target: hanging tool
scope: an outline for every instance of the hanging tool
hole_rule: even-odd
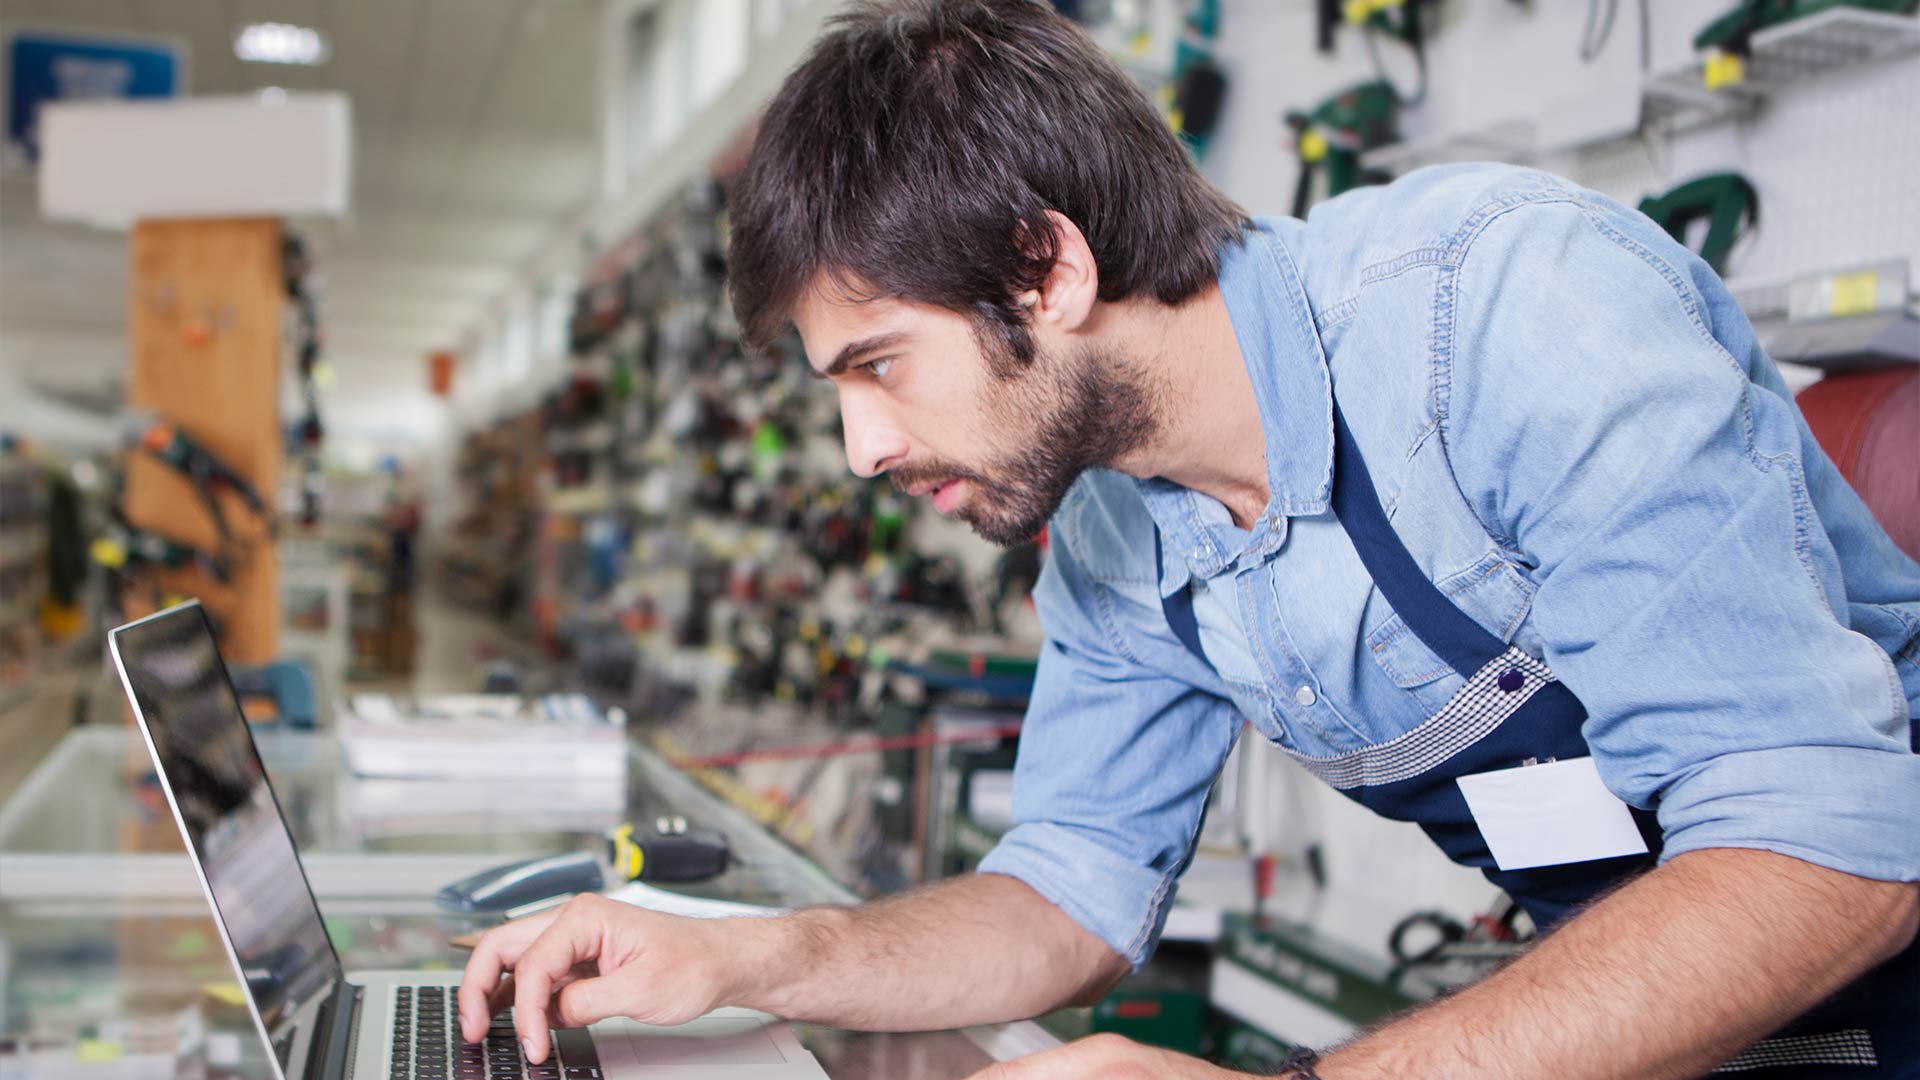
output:
[[[1704,220],[1710,222],[1697,254],[1718,274],[1724,274],[1726,260],[1735,242],[1760,222],[1758,196],[1752,184],[1741,174],[1728,172],[1704,176],[1688,182],[1662,195],[1645,197],[1637,208],[1658,224],[1678,242],[1685,244],[1687,231],[1694,223]]]
[[[247,480],[176,428],[162,420],[148,422],[137,434],[137,445],[156,459],[182,473],[191,481],[197,494],[212,516],[224,544],[233,540],[231,529],[216,494],[220,490],[231,491],[273,531],[273,522],[266,503],[259,493]]]
[[[1176,46],[1172,78],[1167,89],[1169,118],[1175,130],[1188,145],[1197,159],[1203,157],[1210,137],[1217,126],[1227,88],[1227,76],[1213,59],[1211,47],[1219,29],[1219,0],[1193,0],[1184,21],[1182,35]]]
[[[168,537],[116,520],[109,525],[100,538],[96,539],[90,549],[94,561],[108,570],[123,573],[135,566],[144,565],[175,569],[191,567],[200,570],[221,584],[230,583],[233,564],[227,557],[196,548]]]
[[[1393,82],[1387,73],[1379,50],[1378,39],[1385,36],[1411,51],[1416,67],[1416,82],[1411,91],[1403,93],[1395,86],[1395,92],[1404,107],[1415,107],[1425,100],[1429,74],[1424,44],[1430,30],[1432,0],[1316,0],[1316,46],[1321,53],[1333,52],[1337,27],[1342,20],[1360,29],[1378,81],[1392,87]]]
[[[1331,97],[1307,114],[1291,110],[1284,119],[1292,131],[1301,163],[1293,206],[1294,217],[1304,217],[1310,205],[1315,174],[1325,170],[1328,197],[1336,196],[1354,187],[1388,182],[1390,175],[1361,167],[1360,153],[1398,140],[1399,97],[1390,85],[1377,81],[1359,84]]]

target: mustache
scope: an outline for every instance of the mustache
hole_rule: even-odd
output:
[[[896,491],[905,494],[911,489],[932,486],[963,479],[981,482],[985,479],[976,473],[951,462],[937,461],[910,462],[890,467],[887,473],[890,482]]]

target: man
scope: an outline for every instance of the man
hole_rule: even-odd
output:
[[[1641,216],[1550,176],[1497,166],[1438,168],[1328,202],[1310,220],[1250,220],[1204,182],[1139,90],[1074,26],[1026,0],[921,0],[860,6],[838,20],[772,102],[733,205],[733,304],[754,345],[797,326],[811,366],[839,390],[850,467],[891,480],[1005,545],[1052,523],[1052,553],[1035,597],[1048,635],[1016,771],[1016,825],[975,874],[872,905],[721,924],[689,922],[593,899],[488,934],[474,954],[459,1001],[469,1037],[507,1003],[536,1062],[551,1028],[618,1014],[668,1024],[732,1003],[851,1029],[928,1029],[1007,1020],[1095,999],[1151,953],[1215,776],[1245,722],[1336,787],[1386,815],[1420,822],[1454,859],[1483,868],[1553,933],[1498,973],[1293,1070],[1322,1077],[1689,1077],[1728,1063],[1752,1076],[1919,1076],[1920,766],[1912,723],[1920,697],[1920,568],[1896,550],[1817,447],[1740,311],[1711,271]],[[999,1077],[1224,1076],[1207,1064],[1105,1036],[989,1070]],[[1545,822],[1546,843],[1513,847],[1512,829]]]

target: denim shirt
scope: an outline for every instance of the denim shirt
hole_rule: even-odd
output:
[[[1091,469],[1074,486],[1053,518],[1051,555],[1034,595],[1047,636],[1016,767],[1013,827],[979,867],[1022,879],[1138,967],[1151,953],[1195,841],[1209,790],[1245,724],[1295,757],[1325,757],[1388,741],[1440,709],[1463,680],[1409,631],[1374,587],[1330,508],[1335,396],[1397,532],[1431,581],[1485,629],[1549,664],[1588,709],[1583,732],[1604,783],[1628,804],[1657,812],[1667,857],[1712,846],[1765,849],[1873,879],[1920,880],[1920,763],[1912,723],[1920,708],[1920,568],[1895,547],[1817,445],[1739,307],[1709,268],[1638,213],[1547,174],[1502,166],[1437,166],[1321,204],[1307,219],[1263,219],[1223,253],[1219,281],[1262,416],[1271,502],[1246,531],[1215,500],[1167,481]],[[1161,596],[1192,586],[1208,661],[1193,656],[1166,625]]]

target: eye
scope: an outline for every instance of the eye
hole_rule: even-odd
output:
[[[894,357],[878,359],[863,366],[875,379],[884,378],[896,361]]]

